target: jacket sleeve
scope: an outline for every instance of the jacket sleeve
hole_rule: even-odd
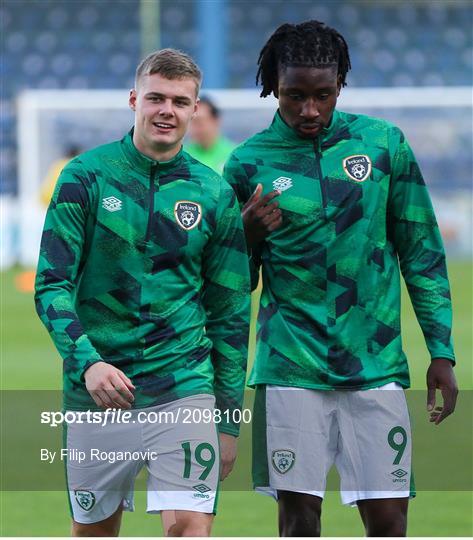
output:
[[[412,150],[401,132],[397,129],[397,142],[392,161],[392,172],[389,199],[388,216],[388,230],[398,255],[401,269],[417,318],[423,332],[431,358],[446,358],[455,363],[451,334],[452,324],[452,311],[450,289],[447,273],[445,253],[440,233],[428,191]]]
[[[203,271],[204,287],[202,299],[207,314],[206,332],[212,343],[212,362],[214,369],[214,388],[216,399],[216,407],[222,412],[222,420],[219,426],[219,431],[237,436],[239,432],[238,416],[233,412],[241,410],[245,384],[248,348],[250,309],[250,286],[245,241],[239,208],[234,192],[226,182],[221,181],[221,190],[215,217],[215,230],[205,248],[203,262]]]
[[[235,192],[240,206],[240,211],[249,199],[252,193],[247,174],[244,167],[236,156],[232,153],[224,168],[223,176],[227,182],[231,185]],[[248,257],[252,292],[257,288],[259,280],[259,272],[261,265],[261,248],[248,249]]]
[[[75,309],[75,294],[85,241],[85,232],[91,194],[91,181],[83,171],[77,160],[73,160],[61,172],[47,212],[41,242],[35,287],[35,301],[37,313],[48,331],[63,360],[65,375],[74,383],[83,385],[83,373],[93,363],[101,361],[101,357],[83,330]]]

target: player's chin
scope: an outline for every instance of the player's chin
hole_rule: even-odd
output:
[[[306,127],[300,127],[296,128],[296,131],[299,136],[300,137],[306,139],[313,139],[317,137],[322,131],[322,129],[323,129],[321,125],[317,126],[311,127],[310,128]]]
[[[178,137],[176,131],[177,130],[173,130],[165,133],[154,133],[151,138],[154,144],[159,145],[165,144],[166,145],[174,144],[178,139]]]

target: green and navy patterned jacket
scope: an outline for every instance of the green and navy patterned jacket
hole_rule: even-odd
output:
[[[245,380],[249,321],[249,277],[246,246],[237,199],[231,187],[214,172],[181,150],[171,161],[158,163],[141,154],[134,146],[131,132],[121,140],[96,148],[73,159],[61,173],[47,214],[42,238],[36,283],[36,301],[37,311],[64,360],[64,383],[65,407],[71,409],[96,408],[85,387],[84,372],[92,363],[103,360],[122,370],[136,386],[134,407],[147,407],[202,393],[215,393],[218,408],[231,411],[241,407]],[[238,434],[238,425],[222,422],[221,431]]]
[[[263,287],[258,323],[256,360],[249,384],[273,384],[319,389],[359,389],[375,387],[394,381],[408,388],[409,375],[406,357],[402,349],[400,322],[400,267],[432,358],[441,357],[454,360],[451,338],[451,302],[443,245],[427,189],[413,154],[401,131],[393,125],[378,119],[335,111],[330,126],[315,140],[301,139],[283,120],[278,112],[269,128],[257,134],[236,149],[227,163],[224,176],[233,186],[241,203],[246,202],[258,184],[263,183],[263,194],[277,188],[282,192],[278,198],[283,216],[283,225],[271,234],[252,257],[253,270],[262,262]]]

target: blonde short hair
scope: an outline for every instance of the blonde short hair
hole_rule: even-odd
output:
[[[168,79],[179,79],[190,78],[194,80],[196,84],[196,94],[198,94],[202,80],[202,72],[192,58],[187,54],[181,51],[171,48],[167,48],[152,53],[142,60],[136,69],[135,82],[136,87],[142,77],[148,75],[159,74]]]

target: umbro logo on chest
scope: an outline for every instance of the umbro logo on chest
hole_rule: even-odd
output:
[[[102,207],[106,210],[110,212],[113,212],[118,211],[122,209],[122,201],[119,199],[113,196],[109,196],[102,199]]]
[[[293,183],[292,178],[282,176],[277,178],[277,179],[273,181],[273,188],[278,191],[282,192],[289,189],[293,186]]]

